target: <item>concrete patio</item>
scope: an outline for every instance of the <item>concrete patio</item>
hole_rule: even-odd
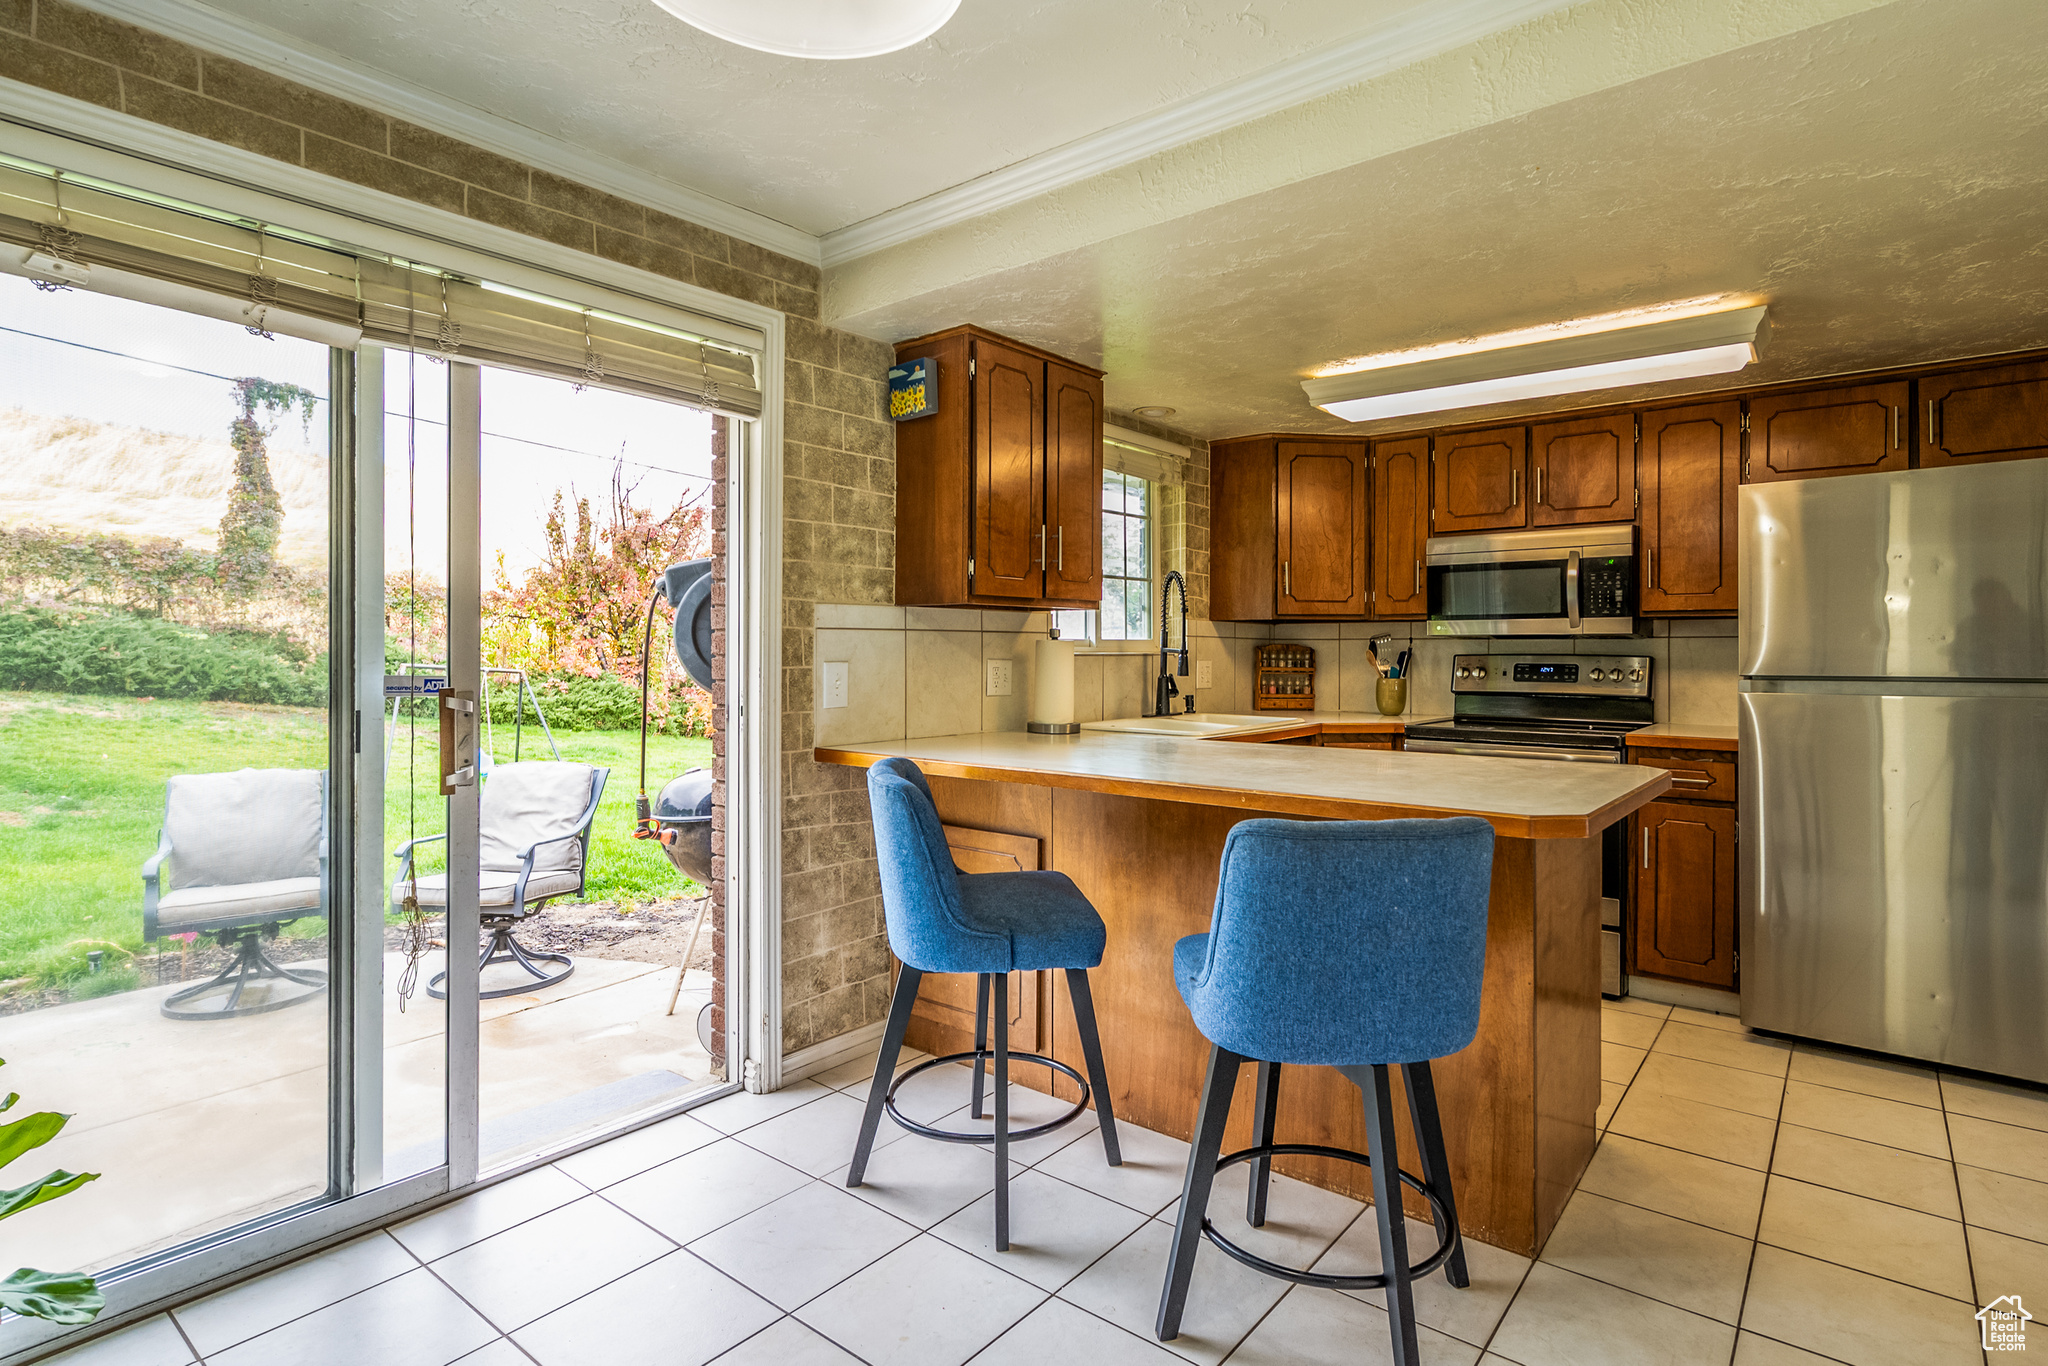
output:
[[[0,1091],[18,1091],[22,1111],[52,1109],[74,1115],[65,1132],[22,1165],[103,1173],[78,1193],[0,1224],[0,1259],[14,1265],[99,1270],[319,1195],[327,1188],[328,1037],[326,998],[267,1014],[217,1021],[173,1021],[158,1011],[173,983],[11,1017],[0,1031]],[[482,1163],[486,1170],[549,1151],[673,1101],[712,1080],[711,1060],[698,1042],[694,1019],[711,986],[708,972],[691,971],[674,1016],[665,1014],[676,971],[670,964],[577,957],[575,974],[556,987],[482,1002]],[[424,982],[441,969],[438,951],[420,962],[421,987],[401,1013],[394,990],[404,959],[387,954],[384,970],[384,1180],[439,1164],[444,1130],[445,1003],[426,996]]]

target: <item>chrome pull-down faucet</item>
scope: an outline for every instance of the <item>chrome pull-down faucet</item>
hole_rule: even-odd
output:
[[[1162,589],[1161,618],[1160,670],[1155,687],[1155,716],[1165,716],[1172,712],[1172,701],[1181,691],[1167,668],[1170,653],[1168,611],[1174,586],[1178,584],[1180,591],[1180,642],[1177,673],[1180,678],[1189,675],[1189,659],[1187,625],[1188,606],[1185,580],[1179,571],[1168,571]],[[1195,699],[1191,689],[1186,696],[1184,710],[1191,714],[1195,709]]]

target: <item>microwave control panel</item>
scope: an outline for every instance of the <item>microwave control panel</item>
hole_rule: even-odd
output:
[[[1586,617],[1629,617],[1635,615],[1633,559],[1628,557],[1583,558],[1580,565],[1580,586],[1581,616]]]

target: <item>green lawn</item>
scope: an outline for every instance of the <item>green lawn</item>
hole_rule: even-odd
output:
[[[43,986],[82,978],[90,949],[108,949],[105,966],[118,970],[127,953],[143,952],[141,864],[156,848],[166,778],[175,774],[253,767],[323,767],[327,759],[324,712],[273,706],[0,692],[0,982],[30,976]],[[563,758],[609,766],[612,771],[594,829],[587,900],[638,902],[677,896],[685,886],[655,846],[630,839],[637,767],[637,732],[570,732],[557,734]],[[710,765],[709,740],[650,737],[650,785],[653,789],[687,768]],[[438,833],[444,826],[431,732],[422,728],[415,793],[418,834]],[[407,756],[403,731],[392,754],[394,785],[386,815],[387,849],[404,841],[408,818],[400,781]],[[551,758],[537,727],[528,729],[522,759]],[[499,761],[511,761],[510,729],[496,737]],[[298,933],[319,934],[319,922],[300,922]]]

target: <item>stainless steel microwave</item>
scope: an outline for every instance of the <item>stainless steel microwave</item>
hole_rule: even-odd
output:
[[[1434,636],[1617,636],[1634,634],[1637,608],[1635,526],[1623,524],[1532,530],[1429,538],[1426,549],[1428,632]]]

